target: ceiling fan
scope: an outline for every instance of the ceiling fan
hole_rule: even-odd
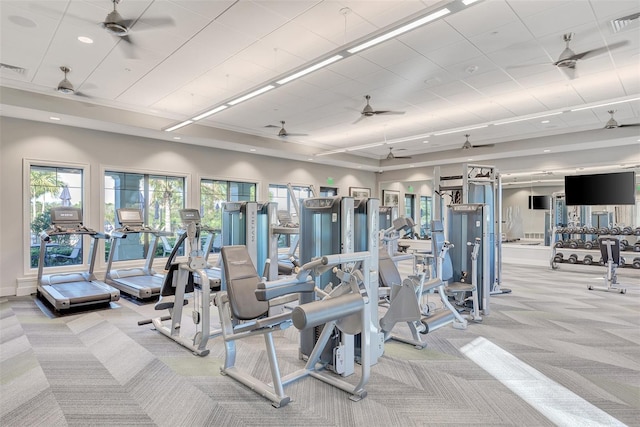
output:
[[[590,58],[607,52],[608,50],[612,50],[625,45],[629,42],[627,41],[621,41],[610,45],[584,51],[576,54],[569,46],[575,33],[567,33],[562,36],[566,46],[560,55],[557,61],[552,64],[561,69],[570,79],[574,79],[576,76],[576,69],[577,61]]]
[[[386,158],[386,160],[401,159],[410,159],[413,157],[409,156],[398,156],[394,155],[393,151],[393,147],[389,147],[389,152]],[[407,150],[402,148],[401,149],[397,149],[397,151]]]
[[[612,129],[622,127],[640,126],[640,123],[626,124],[619,124],[614,118],[614,114],[617,110],[609,110],[608,112],[611,116],[611,117],[607,122],[604,127],[604,129]]]
[[[61,66],[60,69],[64,74],[64,78],[59,82],[57,86],[56,91],[66,95],[73,95],[85,97],[89,98],[90,96],[85,94],[81,92],[76,91],[72,83],[67,79],[67,74],[72,70],[65,66]]]
[[[369,94],[365,96],[366,101],[366,105],[360,113],[361,115],[357,120],[353,122],[354,124],[366,117],[370,117],[376,115],[393,115],[391,114],[399,115],[406,113],[403,111],[379,110],[375,110],[371,107],[370,102],[371,98]]]
[[[469,140],[470,134],[465,134],[466,140],[462,146],[461,148],[464,150],[468,150],[474,148],[491,147],[495,145],[495,144],[474,145],[471,144]]]
[[[271,128],[277,128],[279,127],[280,129],[277,136],[281,137],[296,136],[306,136],[309,134],[297,133],[290,133],[285,129],[284,124],[285,126],[285,121],[280,121],[281,125],[282,126],[272,125],[268,125],[264,127]]]
[[[117,5],[123,0],[111,0],[113,3],[113,9],[100,24],[108,33],[121,39],[127,43],[133,45],[133,42],[130,38],[133,25],[139,20],[135,19],[124,19],[117,10]],[[143,22],[147,23],[155,27],[164,26],[171,26],[175,23],[171,17],[165,18],[145,18]]]

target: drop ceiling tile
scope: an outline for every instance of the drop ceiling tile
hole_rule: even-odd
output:
[[[609,0],[605,1],[592,1],[591,4],[595,14],[598,20],[608,20],[626,16],[638,12],[638,2],[635,0]]]
[[[494,0],[481,2],[450,16],[444,17],[444,20],[452,26],[464,36],[470,38],[473,36],[491,31],[497,26],[501,26],[514,21],[518,19],[512,9],[503,1],[498,1]],[[478,16],[483,16],[492,17],[489,19],[478,19]]]
[[[533,37],[521,21],[513,21],[498,27],[494,27],[487,32],[470,37],[469,40],[479,49],[485,54],[498,51],[505,49],[510,49],[515,45],[521,43],[530,43],[534,40]]]
[[[599,101],[612,98],[616,98],[625,96],[624,90],[616,74],[608,72],[601,72],[586,76],[582,76],[573,82],[573,87],[587,103]]]
[[[209,20],[213,20],[226,10],[230,6],[236,1],[234,0],[217,0],[215,1],[171,1],[175,6],[180,7],[202,16]]]
[[[391,65],[407,61],[416,56],[416,52],[397,40],[390,40],[385,42],[364,51],[359,55],[374,63],[375,63],[382,67],[387,68]]]
[[[353,55],[328,66],[328,69],[354,80],[358,80],[368,75],[382,70],[382,68],[377,65],[372,63],[365,58],[355,55]]]
[[[593,12],[590,6],[590,2],[584,1],[575,1],[550,8],[526,17],[522,17],[522,21],[529,29],[534,36],[541,37],[557,32],[557,28],[569,28],[593,22],[594,18]]]
[[[545,106],[527,90],[520,90],[509,93],[502,94],[501,96],[493,98],[493,101],[500,105],[507,110],[512,112],[516,116],[538,113],[546,110]]]
[[[472,74],[462,80],[473,88],[480,89],[484,87],[502,83],[512,81],[512,78],[501,69],[496,69],[481,73],[477,73]]]
[[[634,65],[618,68],[617,72],[620,78],[626,95],[636,94],[640,93],[640,67],[635,64]]]
[[[296,22],[291,22],[286,25],[282,26],[263,38],[259,46],[263,46],[270,54],[276,48],[281,51],[285,51],[294,56],[305,59],[303,61],[311,61],[337,48],[337,45]]]
[[[399,40],[406,44],[411,48],[424,55],[428,58],[430,52],[439,50],[447,46],[465,42],[466,40],[463,36],[444,20],[439,20],[427,24],[410,32],[404,34],[398,37]]]
[[[432,51],[425,55],[429,60],[442,67],[446,68],[451,65],[460,63],[461,59],[468,58],[473,58],[481,56],[482,54],[477,48],[467,41],[463,41],[451,44],[443,48]]]
[[[221,16],[217,18],[217,22],[233,28],[241,29],[247,35],[259,39],[269,34],[283,25],[287,22],[286,18],[265,8],[257,7],[255,2],[237,2]]]
[[[388,70],[408,80],[423,82],[431,77],[434,73],[438,73],[442,71],[442,68],[427,59],[421,55],[415,55],[405,61],[385,66]]]
[[[521,17],[526,17],[539,14],[552,9],[572,3],[573,0],[566,1],[546,0],[507,0],[508,5],[512,8],[517,15]]]

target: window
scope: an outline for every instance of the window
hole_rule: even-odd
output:
[[[414,219],[415,217],[415,195],[411,194],[405,194],[404,197],[404,202],[405,216],[409,218]]]
[[[142,210],[144,222],[152,228],[164,231],[175,232],[181,225],[179,210],[185,207],[185,181],[184,177],[106,171],[104,177],[105,199],[105,221],[104,228],[107,233],[121,225],[117,223],[116,210],[120,208],[136,208]],[[124,248],[116,253],[114,260],[122,260],[143,259],[151,242],[149,234],[144,233],[137,236],[133,234],[118,244]],[[156,256],[163,256],[164,251],[161,244],[156,250]],[[107,242],[105,249],[105,259],[109,258],[110,242]],[[168,239],[173,243],[176,239],[172,237]]]
[[[222,211],[223,203],[229,201],[256,201],[256,183],[238,182],[220,180],[202,179],[200,185],[200,212],[202,220],[202,224],[217,230],[222,230]],[[221,238],[217,236],[213,246],[213,251],[218,252],[221,245]]]
[[[338,188],[334,187],[327,187],[321,186],[320,189],[320,197],[333,197],[338,195]]]
[[[277,202],[277,207],[278,211],[287,211],[291,217],[293,223],[298,223],[297,211],[299,206],[299,200],[314,197],[313,191],[310,186],[293,186],[270,184],[269,187],[269,202]],[[290,235],[279,235],[278,247],[289,247],[291,242]],[[293,196],[296,200],[292,199]]]
[[[69,206],[83,209],[83,169],[79,168],[50,166],[43,166],[32,164],[29,168],[30,212],[30,243],[29,247],[30,263],[30,268],[37,268],[40,246],[39,233],[49,228],[50,224],[50,208],[58,206]],[[51,241],[46,246],[45,267],[68,265],[79,265],[83,263],[83,242],[82,235],[61,235],[51,237]]]
[[[432,197],[428,196],[420,196],[420,237],[426,237],[430,235],[431,231],[432,209]]]

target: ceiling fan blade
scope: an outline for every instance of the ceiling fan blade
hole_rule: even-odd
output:
[[[288,132],[286,133],[278,136],[284,137],[295,136],[308,136],[308,134],[300,133],[288,133]]]
[[[374,111],[373,114],[380,115],[401,115],[406,113],[403,111],[395,111],[383,110],[381,111]]]
[[[360,115],[356,120],[352,122],[352,124],[356,124],[365,118],[367,117],[364,115]]]
[[[175,26],[175,21],[169,17],[163,18],[142,18],[137,21],[152,27],[170,27]],[[136,27],[135,32],[144,31],[155,29],[151,28]],[[127,25],[127,27],[130,27],[133,23]]]
[[[281,125],[277,125],[269,124],[270,125],[266,125],[263,127],[268,128],[281,128]]]
[[[579,60],[580,59],[587,59],[599,55],[603,54],[609,51],[609,50],[613,50],[618,48],[624,46],[630,42],[625,40],[619,42],[613,43],[609,45],[598,48],[593,49],[576,54],[569,59]]]
[[[640,126],[640,123],[635,123],[631,124],[619,124],[618,127],[629,127]]]
[[[472,145],[471,148],[477,148],[492,147],[496,145],[494,144],[484,144],[482,145]]]

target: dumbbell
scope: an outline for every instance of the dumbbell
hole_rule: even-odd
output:
[[[564,242],[562,240],[558,240],[560,241],[555,242],[554,246],[557,248],[562,248],[564,246]],[[638,246],[639,248],[640,250],[640,245]]]
[[[586,241],[584,245],[584,248],[589,250],[593,248],[594,244],[594,241],[592,240],[588,240],[590,241]]]
[[[578,258],[577,254],[571,254],[568,259],[567,261],[572,264],[573,264],[577,263],[578,259]]]
[[[591,234],[597,234],[597,229],[595,227],[591,227],[589,228],[588,229],[588,233]]]
[[[634,244],[633,251],[638,252],[640,252],[640,241],[639,241]]]
[[[640,236],[640,227],[636,227],[634,230],[634,234],[637,236]]]
[[[605,265],[605,261],[604,261],[603,257],[600,257],[598,263],[598,264],[602,266]]]
[[[587,265],[591,265],[593,262],[593,256],[591,255],[585,255],[584,259],[583,260],[583,264]]]
[[[620,227],[614,226],[615,227],[611,227],[610,232],[610,233],[614,235],[618,235],[622,232],[621,231]]]
[[[606,227],[602,227],[598,230],[598,234],[604,235],[609,234],[609,229]]]
[[[625,258],[621,256],[619,262],[619,267],[624,267],[626,263],[626,262]]]
[[[569,247],[573,249],[574,249],[578,248],[579,244],[580,243],[576,240],[571,240],[569,243]]]
[[[622,234],[627,235],[629,235],[633,234],[633,229],[631,228],[633,227],[627,226],[622,229]]]
[[[632,264],[633,268],[638,269],[640,269],[640,257],[636,257],[635,259],[634,257]]]
[[[620,241],[620,249],[621,251],[625,251],[629,246],[629,242],[625,239],[624,239]]]
[[[555,254],[554,258],[554,262],[557,263],[562,263],[563,261],[563,253],[559,252]]]

